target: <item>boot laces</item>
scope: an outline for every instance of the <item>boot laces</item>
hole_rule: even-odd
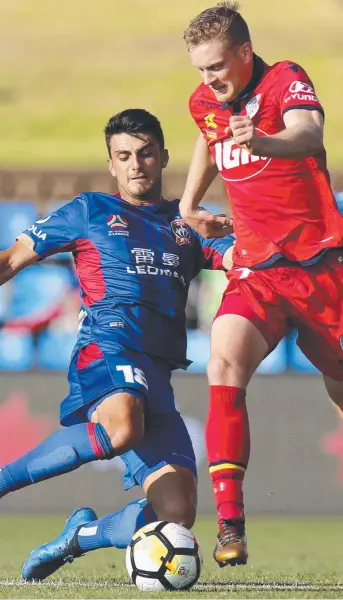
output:
[[[218,541],[220,545],[225,546],[225,545],[241,541],[242,537],[244,536],[245,530],[245,526],[244,521],[240,521],[222,520],[219,524],[220,530],[218,536]]]

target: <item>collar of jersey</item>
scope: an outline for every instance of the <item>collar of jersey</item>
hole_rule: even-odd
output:
[[[265,71],[266,66],[263,60],[255,54],[253,56],[253,72],[252,76],[247,85],[243,90],[240,95],[231,102],[226,102],[221,104],[221,108],[224,109],[231,107],[236,103],[246,99],[250,96],[257,86],[262,78]]]
[[[137,206],[135,207],[145,209],[152,212],[157,212],[160,210],[168,210],[169,208],[170,202],[162,196],[162,201],[163,202],[154,204],[146,205],[140,205],[142,206],[137,205],[129,204],[131,203],[125,201],[119,194],[114,194],[114,196],[126,205],[133,206]]]
[[[160,203],[152,204],[148,205],[144,205],[140,207],[150,212],[167,212],[169,209],[169,202],[165,199],[163,197],[163,201]]]

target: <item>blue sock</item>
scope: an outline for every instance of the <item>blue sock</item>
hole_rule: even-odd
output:
[[[100,548],[113,547],[124,549],[128,546],[134,533],[139,529],[148,523],[156,521],[157,518],[151,506],[146,499],[139,499],[130,503],[125,507],[117,512],[90,523],[80,528],[77,534],[77,539],[78,545],[82,553]]]
[[[113,457],[114,453],[110,439],[102,424],[82,423],[57,431],[36,447],[17,460],[8,464],[0,469],[0,498],[10,492],[27,486],[74,470],[86,463],[100,459]]]

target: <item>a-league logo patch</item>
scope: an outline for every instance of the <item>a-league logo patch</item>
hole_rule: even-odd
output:
[[[119,215],[110,215],[107,219],[107,224],[113,229],[121,228],[125,228],[128,226],[128,222],[126,219]]]
[[[110,215],[107,219],[107,224],[110,229],[108,233],[109,236],[129,236],[128,226],[128,222],[125,218],[120,215],[114,215]]]
[[[185,224],[184,220],[181,218],[177,218],[171,222],[171,227],[176,239],[177,244],[180,245],[191,244],[191,230],[189,226]]]

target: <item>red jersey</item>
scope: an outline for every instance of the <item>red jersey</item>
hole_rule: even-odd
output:
[[[254,76],[239,98],[232,103],[219,103],[211,89],[202,83],[190,97],[190,111],[208,144],[224,182],[230,201],[237,243],[235,247],[234,262],[239,266],[266,266],[281,256],[291,261],[310,263],[312,258],[322,253],[326,248],[343,246],[343,217],[339,212],[330,184],[325,151],[313,156],[301,159],[279,159],[254,156],[235,144],[224,132],[233,114],[247,115],[253,120],[257,133],[262,136],[275,134],[284,129],[283,115],[289,110],[296,109],[319,110],[323,115],[323,110],[314,90],[312,82],[301,67],[290,61],[285,61],[268,66],[259,57],[254,56]]]

